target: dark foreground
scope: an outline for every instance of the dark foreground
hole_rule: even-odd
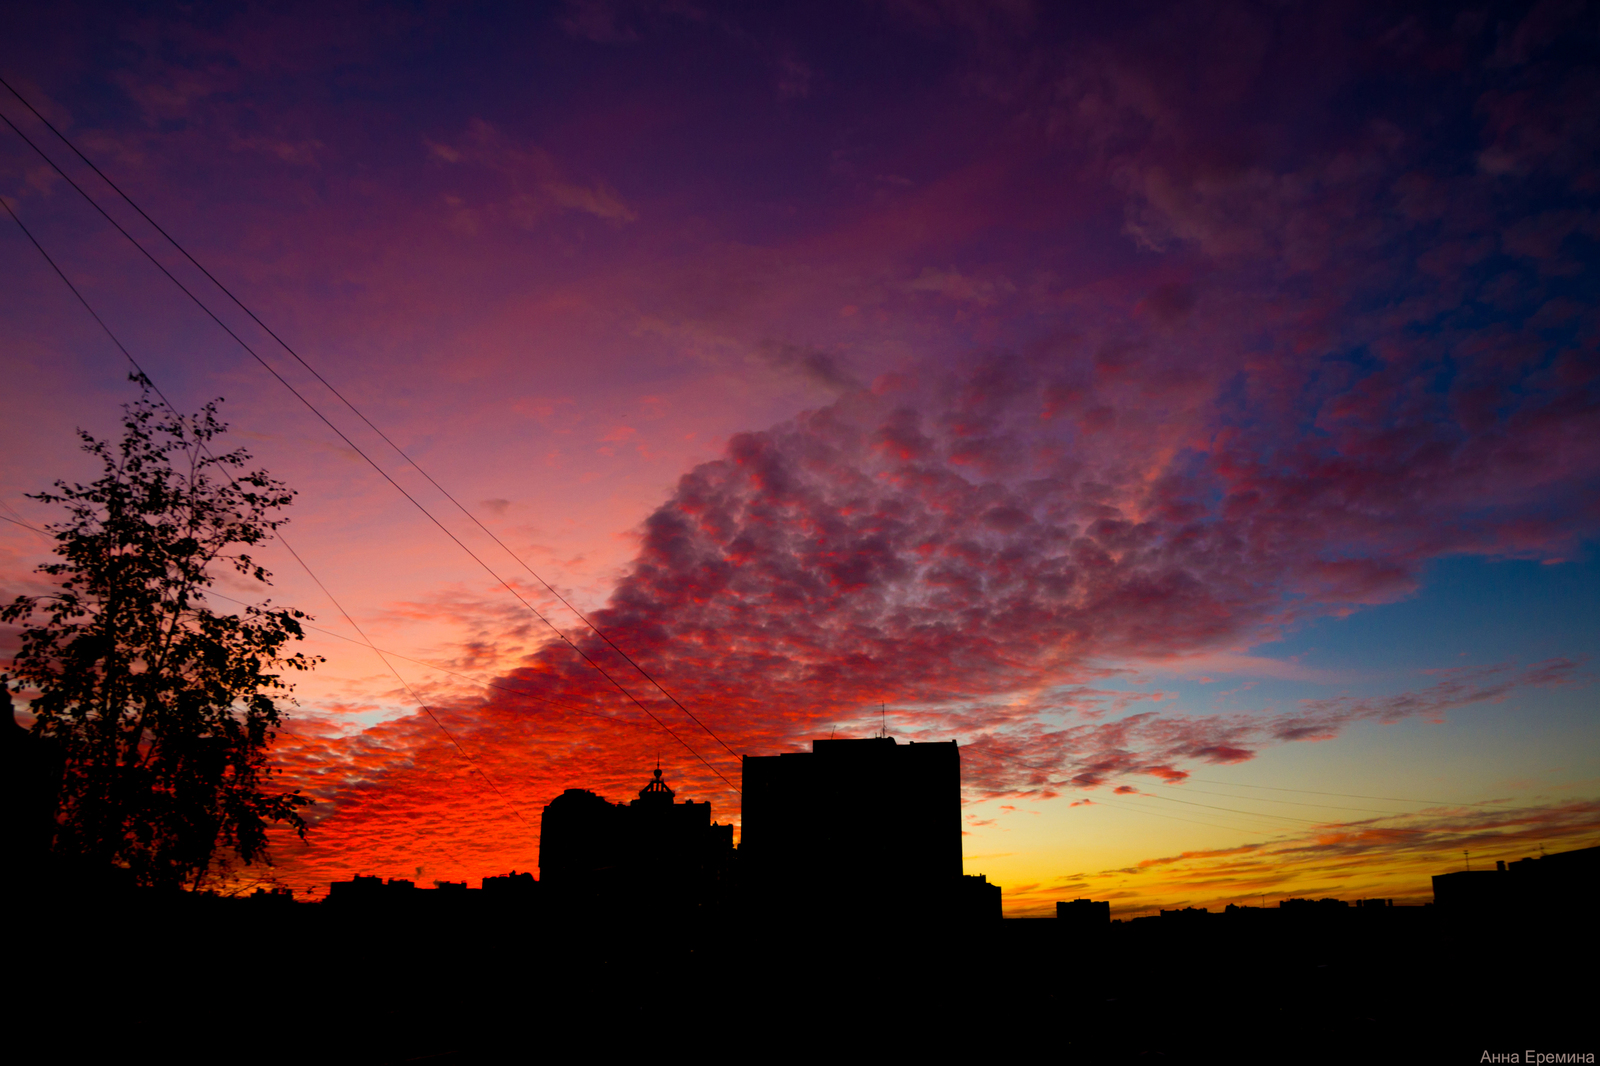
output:
[[[1451,919],[1428,907],[1292,921],[1275,914],[1142,920],[1076,936],[1055,920],[1012,920],[962,926],[878,921],[848,927],[799,919],[706,923],[695,929],[639,920],[563,921],[511,906],[363,909],[272,901],[133,897],[77,903],[68,915],[27,904],[13,908],[12,1046],[42,1049],[11,1061],[115,1061],[129,1055],[161,1062],[471,1063],[695,1056],[716,1060],[938,1053],[991,1059],[1041,1055],[1064,1062],[1159,1061],[1477,1063],[1496,1053],[1597,1053],[1594,916],[1525,915],[1509,920]]]

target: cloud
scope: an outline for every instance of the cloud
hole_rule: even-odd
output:
[[[839,355],[821,349],[780,342],[766,342],[755,350],[761,359],[773,367],[835,391],[860,389],[861,384]]]
[[[991,305],[1008,295],[1016,293],[1016,286],[1002,275],[989,278],[976,278],[965,275],[954,269],[940,270],[926,266],[917,277],[904,285],[908,291],[934,293],[959,302],[968,302],[983,306]]]
[[[781,745],[878,698],[931,708],[920,717],[931,728],[983,727],[1001,695],[1080,681],[1095,662],[1192,657],[1259,640],[1293,621],[1407,595],[1427,561],[1449,552],[1554,553],[1589,523],[1582,489],[1595,477],[1595,458],[1572,451],[1567,471],[1541,454],[1542,496],[1526,497],[1522,447],[1488,447],[1453,416],[1445,396],[1407,434],[1394,434],[1387,404],[1361,410],[1345,396],[1302,398],[1301,420],[1332,409],[1327,436],[1280,448],[1276,429],[1290,416],[1268,390],[1258,412],[1225,413],[1200,391],[1162,385],[1159,348],[1126,347],[1109,373],[1090,349],[1080,361],[996,353],[962,367],[890,377],[783,425],[733,438],[727,456],[684,475],[672,499],[646,521],[641,554],[598,618],[613,636],[687,691],[746,746]],[[1408,705],[1331,701],[1275,726],[1287,740],[1360,717],[1377,718],[1497,697],[1510,674],[1440,681]],[[1585,388],[1557,401],[1554,394],[1527,396],[1527,433],[1544,434],[1551,417],[1576,432],[1596,416]],[[1249,757],[1240,737],[1213,722],[1174,748],[1213,762]],[[775,722],[759,711],[779,691],[805,692],[805,703]],[[583,684],[552,661],[528,668],[554,684]],[[1134,764],[1114,760],[1084,767],[1085,782]],[[1513,411],[1490,432],[1502,440],[1519,435]],[[1109,425],[1094,413],[1104,405],[1118,412]]]
[[[984,34],[1021,32],[1031,27],[1036,19],[1036,5],[1030,0],[1000,0],[996,2],[981,2],[977,0],[891,0],[883,5],[888,11],[923,29],[935,29]]]
[[[483,119],[473,119],[462,139],[452,144],[424,141],[432,159],[451,166],[468,165],[483,168],[501,176],[511,191],[506,199],[489,204],[481,210],[493,210],[524,228],[533,228],[551,211],[575,211],[616,224],[635,222],[639,215],[604,181],[591,184],[575,183],[564,176],[549,153],[535,146],[519,145]]]
[[[783,57],[776,62],[777,74],[777,91],[780,99],[803,99],[811,94],[815,73],[806,63],[791,57]]]
[[[1428,686],[1399,695],[1305,700],[1292,710],[1197,717],[1136,708],[1161,696],[1092,688],[1105,662],[1175,660],[1250,643],[1301,619],[1406,594],[1429,559],[1457,551],[1553,552],[1586,527],[1581,499],[1594,462],[1575,451],[1566,470],[1541,453],[1544,493],[1527,496],[1518,435],[1550,433],[1549,419],[1582,425],[1593,408],[1528,391],[1521,403],[1542,412],[1520,427],[1515,410],[1492,423],[1493,448],[1457,419],[1444,396],[1397,439],[1384,406],[1350,402],[1350,393],[1296,399],[1314,411],[1336,404],[1336,434],[1280,447],[1281,394],[1267,389],[1259,411],[1230,412],[1191,387],[1173,389],[1152,372],[1106,371],[1094,346],[1076,360],[994,353],[962,366],[886,378],[772,429],[735,436],[723,457],[693,469],[644,525],[638,557],[594,620],[738,752],[784,751],[888,702],[902,736],[962,736],[965,784],[973,794],[1048,796],[1141,775],[1178,783],[1193,765],[1247,761],[1262,745],[1328,738],[1354,723],[1437,717],[1460,705],[1505,699],[1521,688],[1581,682],[1580,663],[1564,660],[1436,674]],[[570,636],[632,694],[618,692],[565,644],[549,644],[501,673],[499,683],[536,699],[495,691],[434,709],[510,801],[502,821],[576,783],[620,796],[665,743],[650,713],[696,745],[710,766],[687,761],[678,782],[732,807],[738,765],[595,637]],[[365,733],[361,781],[426,756],[444,773],[454,756],[429,721],[406,720]],[[355,772],[346,752],[329,765],[298,763],[309,781]],[[1161,360],[1155,345],[1131,345],[1119,360]],[[1119,411],[1109,426],[1093,414],[1103,403]],[[367,802],[346,788],[337,803]]]
[[[599,43],[623,43],[638,40],[638,34],[626,21],[631,9],[636,6],[611,0],[565,0],[566,13],[558,20],[563,28],[574,37]]]
[[[291,165],[313,167],[318,164],[318,158],[324,146],[316,139],[291,140],[257,134],[236,138],[234,145],[235,150],[265,153]]]
[[[1507,664],[1460,672],[1424,690],[1377,698],[1342,697],[1301,701],[1301,711],[1276,720],[1269,728],[1272,737],[1282,740],[1331,739],[1344,726],[1357,721],[1374,721],[1388,724],[1413,716],[1438,722],[1446,711],[1475,703],[1504,701],[1517,688],[1567,686],[1586,680],[1577,673],[1581,663],[1558,657],[1518,671]]]
[[[1295,659],[1280,659],[1223,650],[1201,652],[1192,656],[1171,657],[1150,662],[1151,666],[1169,672],[1195,673],[1202,670],[1210,673],[1257,678],[1273,678],[1322,684],[1339,684],[1354,680],[1349,671],[1337,671],[1311,667]],[[1196,679],[1203,684],[1216,682],[1217,678],[1202,676]],[[1245,682],[1244,688],[1253,687],[1256,682]]]

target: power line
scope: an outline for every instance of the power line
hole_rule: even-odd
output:
[[[1,112],[0,118],[176,286],[274,378],[288,390],[347,445],[537,618],[547,626],[591,667],[684,747],[731,790],[740,794],[739,788],[547,618],[391,476],[218,316],[119,223],[69,175]],[[57,273],[65,280],[65,275],[56,267]]]
[[[15,213],[4,197],[0,195],[0,203],[32,244],[134,368],[139,380],[151,388],[174,417],[182,421],[183,417],[114,333]],[[455,747],[463,758],[504,801],[518,820],[527,826],[527,821],[492,780],[475,762],[470,755],[377,648],[367,640],[368,644]],[[356,631],[365,639],[365,634],[282,534],[277,532],[278,539]],[[236,489],[238,485],[224,468],[222,473]],[[198,445],[212,458],[210,450],[202,440]]]
[[[560,602],[680,710],[737,759],[738,754],[657,680],[532,568],[386,434],[208,270],[24,97],[0,76],[0,83],[107,185],[253,321],[458,509]]]
[[[0,515],[0,521],[5,521],[47,536],[51,535],[46,532],[46,531],[19,520]]]
[[[1203,783],[1225,785],[1229,787],[1240,787],[1344,798],[1373,799],[1383,801],[1451,806],[1478,806],[1510,810],[1519,809],[1513,806],[1483,802],[1459,801],[1451,801],[1335,793],[1273,786],[1262,786],[1194,778]]]
[[[1263,820],[1286,820],[1311,825],[1325,825],[1330,824],[1328,820],[1313,820],[1284,815],[1267,814],[1246,811],[1171,797],[1152,793],[1141,793],[1155,799],[1201,807],[1213,810],[1223,811]]]
[[[22,520],[22,514],[1,498],[0,499],[0,507],[3,507],[18,520]],[[33,529],[37,532],[45,532],[32,526],[25,521],[18,521],[14,524],[22,525],[27,528]]]
[[[449,731],[427,703],[422,700],[415,690],[389,661],[386,655],[373,644],[356,622],[280,533],[280,541],[362,639],[373,651],[400,682],[406,691],[457,749],[468,763],[485,781],[527,828],[532,828],[519,810],[486,773],[476,763],[457,738]]]
[[[1101,799],[1093,801],[1094,805],[1102,805],[1152,816],[1182,821],[1235,832],[1253,835],[1261,833],[1260,829],[1248,829],[1231,826],[1147,810],[1142,807]]]
[[[1394,816],[1402,816],[1412,812],[1398,812],[1364,808],[1356,808],[1325,804],[1269,798],[1262,798],[1259,802],[1268,802],[1323,809],[1329,809]],[[1243,796],[1236,796],[1199,789],[1191,789],[1184,785],[1183,791],[1222,797],[1253,801],[1251,797]]]
[[[736,793],[741,790],[613,677],[530,603],[512,586],[435,517],[424,505],[394,479],[222,320],[123,227],[70,176],[4,115],[0,113],[0,118],[130,242],[209,317],[354,451],[531,612],[584,660]],[[7,84],[7,88],[32,110],[31,106]]]

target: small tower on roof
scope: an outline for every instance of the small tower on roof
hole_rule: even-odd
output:
[[[667,786],[662,779],[662,771],[658,765],[654,770],[653,780],[638,792],[639,802],[649,804],[672,804],[675,796],[674,790]]]

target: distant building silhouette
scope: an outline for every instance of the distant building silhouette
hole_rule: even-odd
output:
[[[989,883],[986,875],[975,875],[963,875],[960,881],[954,917],[969,921],[985,922],[1003,919],[1001,886]]]
[[[1343,921],[1355,912],[1346,901],[1329,897],[1319,899],[1289,898],[1280,901],[1277,909],[1286,919],[1303,924],[1310,923],[1318,924]]]
[[[899,744],[891,737],[869,739],[815,740],[811,752],[744,758],[741,860],[752,904],[792,915],[844,919],[962,914],[982,918],[996,911],[1000,889],[983,880],[963,882],[959,754],[956,742]]]
[[[265,904],[279,906],[288,905],[294,903],[294,894],[292,890],[286,887],[279,886],[271,888],[258,887],[246,898],[258,905]]]
[[[1069,901],[1057,901],[1056,906],[1056,916],[1066,932],[1078,935],[1101,935],[1110,927],[1110,901],[1096,901],[1080,898]]]
[[[563,908],[579,910],[629,908],[667,917],[719,903],[728,888],[733,859],[732,826],[712,823],[709,802],[676,801],[657,767],[651,780],[629,804],[613,804],[588,790],[568,789],[544,808],[541,825],[540,880],[544,890]]]
[[[1450,909],[1478,909],[1502,905],[1507,902],[1507,885],[1504,870],[1480,870],[1459,871],[1431,877],[1436,905]]]
[[[482,879],[482,889],[486,895],[495,899],[516,900],[533,900],[537,898],[540,885],[531,872],[519,872],[512,870],[509,874],[497,876],[487,876]]]
[[[513,871],[507,875],[483,877],[481,889],[471,888],[467,881],[434,880],[431,888],[421,888],[412,880],[395,878],[387,881],[377,876],[357,875],[348,881],[332,882],[324,902],[338,909],[354,912],[365,910],[384,912],[398,911],[414,917],[430,913],[492,912],[503,915],[515,914],[530,918],[541,914],[539,884],[530,873]]]
[[[410,899],[417,891],[414,881],[390,878],[386,883],[380,876],[356,875],[350,882],[331,882],[327,899],[329,903],[341,905],[359,905],[392,904],[402,899]]]
[[[1512,913],[1543,903],[1594,898],[1600,879],[1600,846],[1509,862],[1499,861],[1495,870],[1464,870],[1432,876],[1435,904],[1443,911],[1457,913]]]

